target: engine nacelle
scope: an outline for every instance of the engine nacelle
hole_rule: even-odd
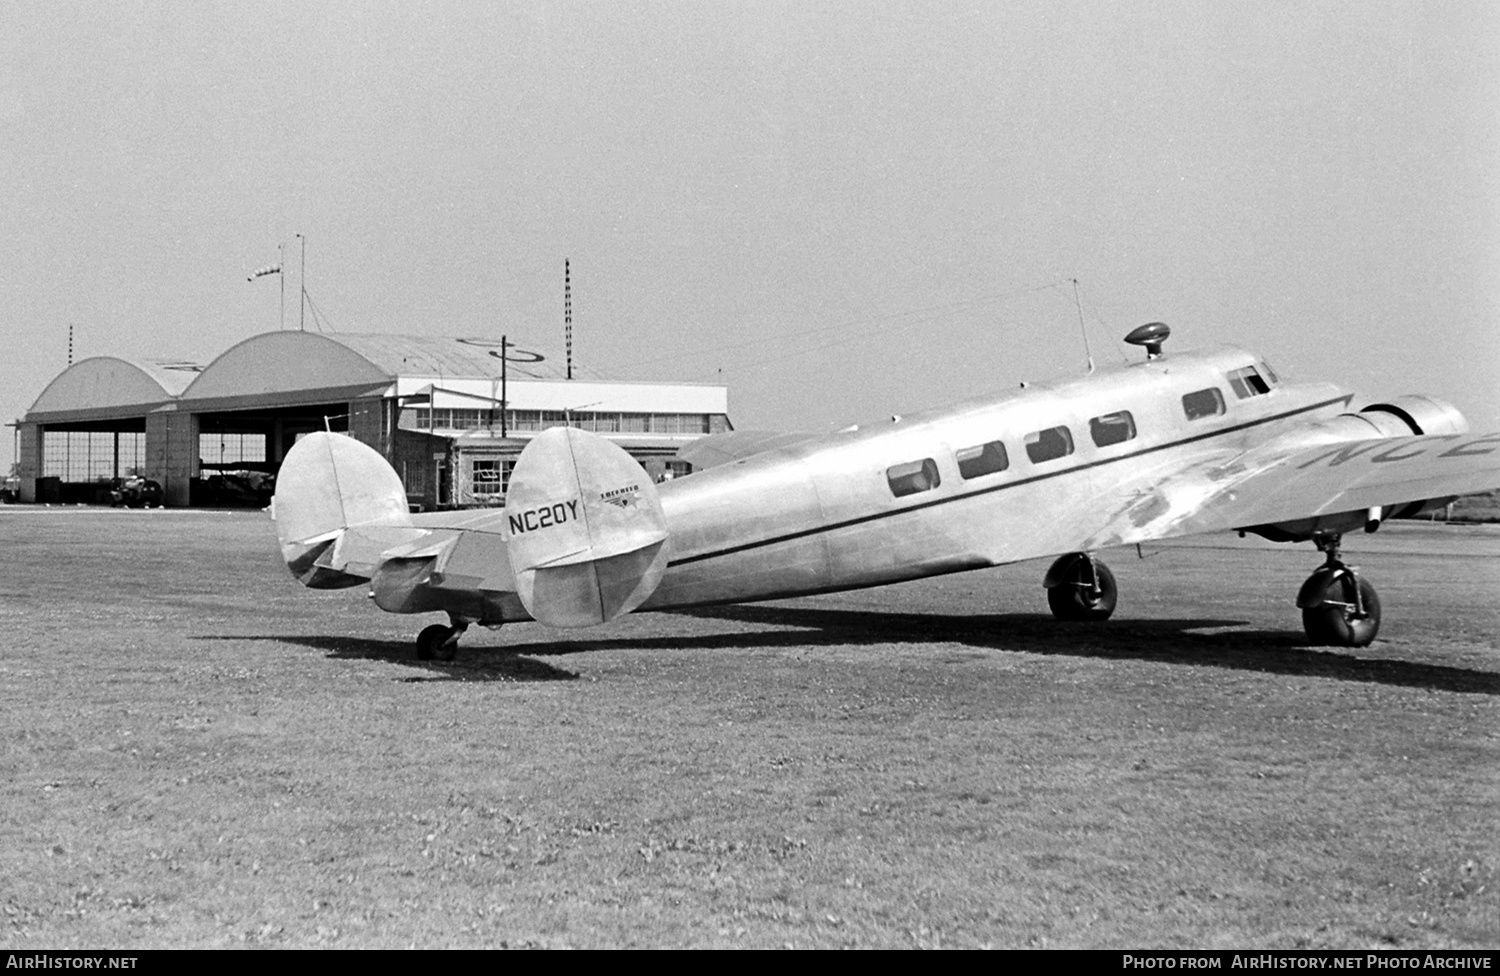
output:
[[[1420,435],[1449,435],[1466,433],[1470,427],[1461,412],[1447,402],[1426,395],[1410,394],[1363,407],[1357,412],[1346,413],[1290,432],[1277,441],[1283,446],[1303,448],[1346,442]],[[1320,534],[1335,534],[1362,529],[1373,533],[1384,520],[1392,518],[1409,518],[1441,508],[1452,498],[1430,499],[1396,499],[1400,503],[1360,511],[1342,512],[1288,522],[1246,527],[1242,531],[1252,532],[1274,541],[1304,541]]]
[[[1449,403],[1426,395],[1410,394],[1398,397],[1387,403],[1375,403],[1361,409],[1360,413],[1373,419],[1391,417],[1400,421],[1404,428],[1399,434],[1386,436],[1462,434],[1468,432],[1469,425],[1459,410]]]
[[[1276,440],[1282,446],[1301,448],[1380,438],[1402,437],[1425,434],[1460,434],[1468,431],[1467,421],[1457,409],[1444,401],[1423,395],[1404,395],[1385,402],[1374,403],[1360,409],[1289,431]]]

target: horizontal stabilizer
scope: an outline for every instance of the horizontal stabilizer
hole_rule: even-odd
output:
[[[534,619],[554,627],[578,627],[601,623],[633,610],[653,593],[667,567],[667,530],[655,485],[638,463],[614,443],[575,428],[560,427],[541,432],[524,450],[509,480],[502,533],[520,599]]]

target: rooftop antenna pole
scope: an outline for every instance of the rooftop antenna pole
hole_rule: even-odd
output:
[[[1095,365],[1090,352],[1085,322],[1081,307],[1081,301],[1079,297],[1078,281],[1076,277],[1070,279],[1072,283],[1075,302],[1079,318],[1081,331],[1085,348],[1088,371],[1091,375],[1095,370]]]
[[[305,272],[306,237],[299,233],[295,236],[301,240],[301,268],[299,276],[299,285],[301,300],[299,304],[299,331],[305,331],[305,307],[306,303]]]
[[[566,363],[566,377],[569,381],[573,378],[572,369],[572,324],[570,278],[570,260],[565,257],[565,291],[564,296]]]
[[[70,368],[73,363],[74,349],[74,325],[70,322],[68,332],[68,349],[67,364]]]
[[[502,439],[508,437],[507,417],[508,407],[507,372],[508,344],[507,335],[502,334],[500,361],[502,365],[501,382],[501,415]]]

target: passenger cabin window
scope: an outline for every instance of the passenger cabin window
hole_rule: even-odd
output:
[[[1183,396],[1182,403],[1187,419],[1194,420],[1226,413],[1226,406],[1222,394],[1218,388],[1212,387]]]
[[[1237,396],[1242,399],[1271,392],[1270,387],[1266,380],[1259,374],[1253,365],[1232,371],[1228,375],[1229,381]]]
[[[1133,439],[1137,433],[1132,414],[1128,411],[1119,411],[1091,419],[1090,424],[1090,433],[1095,446],[1106,447]]]
[[[956,458],[961,476],[966,480],[1006,470],[1009,464],[1006,450],[1002,442],[996,441],[956,451]]]
[[[889,486],[894,496],[902,497],[927,491],[936,488],[940,483],[939,471],[934,460],[929,458],[893,466],[887,469],[886,474]]]
[[[1025,439],[1026,452],[1033,463],[1041,463],[1061,458],[1073,453],[1074,447],[1073,440],[1067,427],[1059,426],[1028,434]]]

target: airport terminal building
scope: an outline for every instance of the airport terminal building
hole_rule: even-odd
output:
[[[598,433],[625,448],[657,480],[688,473],[688,466],[676,457],[679,447],[705,435],[729,430],[726,388],[721,385],[609,381],[564,368],[555,359],[510,344],[502,360],[500,339],[277,331],[245,339],[206,365],[96,357],[75,363],[50,382],[16,426],[22,502],[89,503],[104,500],[115,481],[137,474],[159,482],[168,507],[264,502],[285,452],[305,433],[326,429],[347,433],[382,453],[401,477],[412,505],[425,509],[501,505],[510,472],[527,440],[548,427],[570,425]]]

